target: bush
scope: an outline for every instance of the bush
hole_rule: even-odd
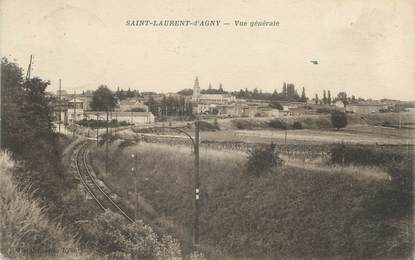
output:
[[[199,121],[199,127],[200,131],[215,131],[220,130],[218,125],[217,124],[213,124],[206,121]]]
[[[326,108],[319,108],[315,111],[318,113],[323,113],[328,114],[332,112],[332,109]]]
[[[272,102],[268,105],[272,108],[275,108],[279,110],[283,110],[283,106],[278,102],[274,101]]]
[[[278,119],[274,119],[272,120],[268,123],[270,127],[274,128],[275,129],[283,129],[283,130],[287,129],[287,127],[286,123]]]
[[[293,127],[293,129],[302,129],[303,128],[301,123],[299,122],[294,122]]]
[[[338,130],[347,126],[347,117],[345,113],[340,111],[333,111],[331,114],[331,121],[333,126]]]
[[[242,130],[243,129],[252,129],[263,128],[268,126],[268,124],[263,121],[251,119],[235,119],[231,121],[234,126],[238,129]]]
[[[400,160],[392,160],[389,164],[388,162],[387,170],[389,175],[390,175],[392,183],[400,188],[400,190],[406,191],[412,194],[412,193],[414,186],[414,164],[413,157],[409,158],[407,158]]]
[[[247,169],[249,173],[258,176],[266,174],[271,172],[273,168],[282,164],[282,160],[279,158],[279,154],[274,143],[269,146],[263,147],[255,147],[249,150],[248,153]]]
[[[392,124],[388,121],[383,121],[381,125],[384,127],[392,127]]]
[[[105,120],[87,119],[83,119],[81,120],[76,122],[76,124],[86,127],[97,128],[103,128],[107,127],[107,121]],[[125,121],[118,121],[114,119],[111,121],[109,121],[108,126],[109,127],[127,126],[130,125],[132,125]]]
[[[121,215],[110,211],[106,211],[95,219],[93,227],[91,231],[96,238],[96,248],[106,256],[115,257],[119,256],[126,257],[127,255],[127,259],[171,259],[178,258],[181,256],[181,252],[178,242],[168,235],[159,236],[153,231],[151,227],[146,225],[141,221],[136,221],[132,223],[128,223]]]
[[[392,162],[396,161],[400,161],[404,158],[402,155],[393,152],[381,150],[377,150],[373,148],[367,147],[355,146],[351,146],[343,144],[338,144],[332,148],[330,154],[332,163],[350,165],[348,164],[363,165],[386,165]]]

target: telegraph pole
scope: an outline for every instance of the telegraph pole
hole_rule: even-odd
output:
[[[76,100],[76,92],[74,89],[74,112],[73,123],[74,127],[73,134],[73,138],[75,137],[75,133],[76,127],[75,129],[76,123],[76,105],[77,107]]]
[[[110,128],[110,133],[111,139],[113,134],[113,130],[112,115],[112,110],[108,113],[110,113],[110,118],[109,116],[110,120],[109,118]],[[111,143],[110,141],[110,145],[111,147]]]
[[[117,136],[117,131],[118,123],[117,110],[115,110],[115,118],[116,122],[115,129],[115,134],[113,135]]]
[[[105,170],[106,175],[108,172],[108,144],[109,134],[108,123],[108,119],[109,113],[107,108],[106,121],[106,153]]]
[[[138,203],[137,202],[138,198],[137,189],[137,154],[136,153],[131,155],[132,159],[133,157],[134,163],[134,167],[132,167],[132,173],[134,180],[134,219],[137,219],[137,207]]]
[[[96,125],[97,129],[96,132],[96,137],[97,147],[99,146],[99,142],[98,138],[99,134],[99,126],[98,128],[99,124],[99,120],[98,116],[99,118],[99,114],[97,111],[96,117],[97,115],[96,120]]]
[[[195,138],[194,149],[195,159],[194,163],[195,169],[195,177],[194,175],[195,181],[195,211],[194,230],[194,241],[195,245],[199,245],[199,209],[200,189],[199,168],[199,122],[197,119],[195,122]]]
[[[59,114],[58,121],[59,119],[58,127],[59,135],[61,131],[60,132],[61,128],[61,105],[62,107],[61,100],[61,79],[59,79]]]
[[[33,55],[30,55],[30,59],[27,72],[26,75],[26,80],[27,82],[30,78],[31,71],[32,65]]]

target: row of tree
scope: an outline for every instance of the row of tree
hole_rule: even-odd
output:
[[[315,104],[324,104],[331,105],[335,103],[337,101],[342,101],[344,105],[356,103],[359,101],[363,101],[365,100],[361,98],[357,98],[353,95],[349,97],[346,92],[339,92],[336,97],[332,97],[330,90],[323,90],[323,98],[319,99],[319,98],[318,94],[315,94],[315,96],[314,100]]]
[[[140,97],[142,96],[140,92],[137,90],[131,90],[129,87],[128,90],[123,90],[121,87],[121,89],[118,87],[115,93],[115,97],[119,100],[124,100],[129,98]]]
[[[168,97],[164,96],[161,100],[157,101],[151,96],[145,104],[149,107],[149,111],[153,113],[156,116],[192,116],[193,112],[193,108],[191,102],[186,101],[184,97],[174,97],[170,96]]]
[[[174,97],[170,96],[168,97],[164,96],[161,100],[156,101],[151,95],[148,100],[145,104],[149,107],[149,111],[153,113],[156,116],[192,116],[192,104],[186,101],[184,97]],[[118,91],[114,93],[105,85],[100,85],[97,90],[93,92],[92,100],[90,106],[93,111],[111,111],[115,108],[117,101],[121,99],[116,95],[122,92]],[[135,95],[131,97],[136,97]]]
[[[302,102],[306,102],[308,98],[307,99],[304,86],[302,89],[301,95],[299,95],[295,88],[294,84],[288,84],[284,83],[283,90],[279,93],[275,89],[273,93],[263,92],[256,88],[251,91],[247,89],[233,92],[231,93],[238,98],[250,100],[260,100],[281,101],[289,101]]]
[[[231,94],[241,99],[254,100],[260,100],[283,101],[293,101],[304,102],[308,99],[306,95],[304,86],[302,89],[301,95],[299,95],[296,89],[294,84],[284,82],[282,89],[280,93],[276,90],[272,93],[266,92],[262,92],[262,89],[255,88],[252,90],[248,90],[248,88],[242,89],[238,91],[234,91],[230,92],[224,90],[221,83],[218,89],[212,88],[211,83],[206,90],[201,89],[201,94]],[[178,95],[188,96],[193,94],[193,89],[184,89],[177,92]]]

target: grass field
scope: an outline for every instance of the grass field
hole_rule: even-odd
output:
[[[325,257],[348,258],[406,258],[412,253],[412,201],[404,194],[392,186],[387,175],[381,167],[359,167],[355,166],[341,167],[327,165],[318,160],[301,162],[294,158],[286,161],[285,165],[274,170],[273,174],[260,177],[253,177],[245,171],[246,155],[242,153],[237,153],[203,150],[201,154],[201,241],[203,246],[215,249],[216,256],[250,257],[255,258],[295,257],[320,258]],[[193,219],[193,156],[190,148],[144,143],[119,149],[115,144],[111,146],[110,174],[101,178],[124,198],[133,199],[134,178],[130,173],[135,161],[131,160],[131,154],[136,153],[139,159],[136,166],[139,172],[136,177],[139,194],[154,211],[158,218],[162,218],[181,228],[185,234],[191,234]],[[105,157],[101,148],[92,153],[96,167],[101,168]]]

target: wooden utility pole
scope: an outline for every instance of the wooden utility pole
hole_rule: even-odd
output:
[[[30,55],[30,59],[27,72],[26,75],[26,80],[27,82],[30,78],[32,63],[33,55]]]
[[[113,135],[117,136],[117,132],[118,122],[117,111],[115,111],[115,119],[116,123],[115,128],[115,134]]]
[[[99,134],[99,126],[98,128],[99,124],[99,114],[97,111],[96,117],[97,115],[96,120],[96,126],[97,128],[96,133],[96,137],[97,147],[99,146],[99,142],[98,138]]]
[[[58,130],[60,134],[61,124],[61,109],[62,105],[61,100],[61,79],[59,79],[59,102],[58,100],[59,108],[59,115],[58,119],[59,121],[58,126]]]
[[[285,138],[284,143],[286,146],[287,142],[287,129],[285,129]]]
[[[105,170],[106,175],[108,172],[108,145],[109,137],[108,120],[109,112],[107,108],[106,119],[106,153]]]
[[[195,177],[194,175],[195,181],[195,211],[194,230],[194,241],[195,245],[199,245],[199,207],[200,193],[199,164],[199,122],[197,119],[195,122],[195,138],[194,149],[195,159],[194,163],[195,169]]]
[[[74,112],[73,123],[74,127],[73,134],[73,138],[75,137],[75,133],[76,127],[75,129],[76,125],[75,126],[76,122],[76,105],[77,107],[76,100],[76,92],[74,89]]]
[[[138,200],[137,185],[137,162],[138,158],[136,153],[131,155],[134,161],[134,167],[132,167],[132,173],[134,181],[134,219],[137,219]]]

